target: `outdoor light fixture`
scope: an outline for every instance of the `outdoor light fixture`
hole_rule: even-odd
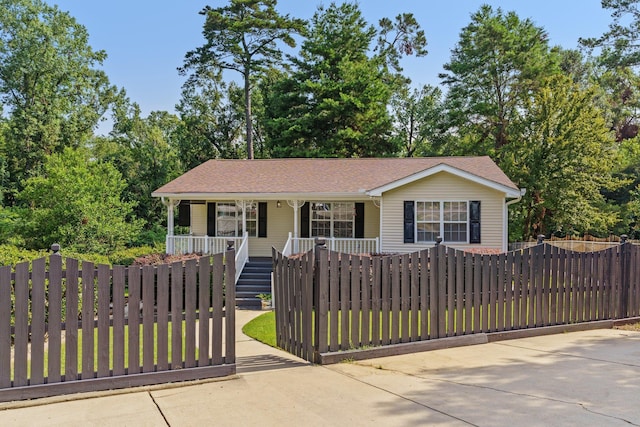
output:
[[[276,207],[278,208],[282,208],[280,207],[282,206],[280,201],[278,200],[276,203]]]

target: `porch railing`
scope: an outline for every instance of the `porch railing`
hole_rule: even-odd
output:
[[[376,253],[380,252],[379,247],[379,237],[374,238],[324,238],[327,248],[333,251],[354,254],[363,254]],[[313,249],[314,247],[315,238],[294,238],[289,232],[289,238],[286,243],[283,250],[283,255],[288,256],[294,253],[303,253]]]
[[[240,244],[240,247],[236,246],[235,264],[236,266],[235,279],[235,283],[237,283],[240,276],[245,265],[248,260],[249,256],[248,247],[248,232],[245,232]]]
[[[174,255],[179,255],[189,253],[199,253],[212,255],[225,252],[228,240],[234,240],[234,246],[237,251],[243,241],[243,237],[218,237],[204,236],[182,235],[166,236],[166,253]]]

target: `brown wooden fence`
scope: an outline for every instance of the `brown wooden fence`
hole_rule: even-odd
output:
[[[38,260],[17,264],[14,270],[10,267],[0,267],[0,401],[14,400],[77,392],[125,387],[230,375],[235,373],[235,258],[232,248],[224,259],[224,254],[154,267],[95,265],[67,258],[64,270],[61,256],[55,254]]]
[[[318,354],[368,347],[428,340],[455,336],[633,317],[640,315],[640,247],[626,243],[598,252],[572,252],[547,244],[503,254],[485,255],[468,253],[441,246],[410,254],[384,257],[358,256],[332,252],[323,248],[289,259],[274,251],[274,274],[277,342],[279,346],[307,360],[318,360]]]

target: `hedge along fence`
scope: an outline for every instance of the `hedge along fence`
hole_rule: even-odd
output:
[[[0,401],[16,400],[54,395],[231,375],[235,373],[235,251],[231,249],[224,254],[157,266],[110,266],[83,262],[80,270],[78,260],[67,258],[64,271],[61,255],[50,255],[47,269],[47,258],[17,264],[14,270],[10,267],[0,267]]]
[[[359,256],[333,252],[320,247],[313,252],[289,259],[274,251],[274,282],[275,288],[277,341],[279,346],[307,360],[320,362],[323,354],[360,348],[384,346],[462,336],[632,317],[640,315],[640,246],[623,243],[607,250],[588,253],[572,252],[546,244],[508,253],[487,255],[467,253],[443,246],[439,246],[410,254],[391,256]]]

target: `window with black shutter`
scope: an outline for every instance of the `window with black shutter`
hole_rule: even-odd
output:
[[[404,201],[404,243],[415,243],[415,216],[414,201]]]
[[[186,200],[182,200],[178,206],[178,226],[190,227],[191,212],[190,205],[190,201]]]
[[[263,238],[267,237],[267,202],[258,202],[258,237]]]
[[[364,203],[355,203],[355,238],[364,238],[364,226],[365,224],[364,220],[365,208]]]
[[[207,236],[216,236],[216,203],[207,203]]]
[[[469,201],[470,210],[469,215],[469,220],[470,236],[469,243],[477,244],[481,243],[481,236],[480,232],[481,228],[480,226],[481,210],[481,201]]]

